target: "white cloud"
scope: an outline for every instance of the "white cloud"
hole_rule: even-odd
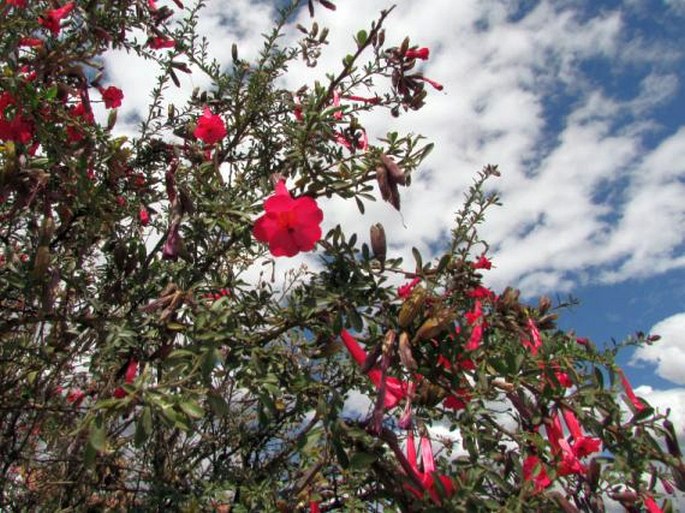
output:
[[[655,372],[661,377],[681,385],[685,385],[685,312],[668,317],[651,327],[650,334],[661,336],[661,339],[648,346],[644,346],[637,349],[634,354],[631,363],[637,365],[641,362],[646,362],[658,365]],[[679,404],[683,406],[682,400]]]
[[[431,59],[421,66],[426,75],[446,85],[443,92],[431,91],[425,109],[394,120],[384,113],[363,118],[373,144],[389,130],[424,134],[437,146],[408,189],[402,190],[402,215],[381,201],[367,205],[367,213],[362,218],[353,204],[335,199],[321,202],[325,214],[324,229],[338,224],[366,239],[370,224],[383,222],[393,255],[411,262],[410,247],[416,246],[425,253],[446,237],[474,172],[487,163],[498,163],[504,175],[494,183],[505,206],[490,211],[482,233],[492,245],[496,268],[488,276],[491,286],[518,285],[526,295],[568,291],[581,282],[614,283],[685,267],[681,236],[685,231],[685,128],[668,131],[662,127],[653,110],[670,105],[680,89],[682,50],[660,38],[645,39],[630,32],[627,22],[642,6],[637,1],[589,16],[582,3],[542,1],[522,16],[517,4],[499,0],[401,2],[388,18],[386,42],[399,44],[406,34],[414,44],[431,47]],[[214,0],[200,17],[200,29],[210,42],[210,52],[225,66],[229,65],[231,43],[237,43],[242,58],[255,58],[275,14],[271,3],[242,0]],[[392,6],[389,0],[345,0],[334,12],[318,7],[316,21],[332,30],[317,69],[293,64],[283,82],[292,90],[325,78],[325,72],[339,71],[341,58],[353,48],[352,34],[369,26],[381,10]],[[154,73],[140,73],[150,65],[120,52],[110,55],[111,82],[121,84],[127,94],[119,119],[144,110]],[[194,85],[208,86],[206,79],[199,72],[182,77],[183,89],[170,88],[171,101],[182,102]],[[628,82],[618,90],[610,84],[629,68]],[[300,34],[292,27],[282,44],[292,43]],[[311,25],[305,8],[297,22]],[[673,17],[680,2],[671,1]]]

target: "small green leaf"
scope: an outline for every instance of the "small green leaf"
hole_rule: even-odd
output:
[[[417,271],[420,271],[423,267],[421,254],[420,253],[416,247],[412,247],[412,253],[414,258],[416,262],[416,267]]]
[[[104,427],[100,425],[96,422],[94,422],[91,427],[89,439],[89,443],[95,451],[100,452],[105,451],[107,443],[106,436],[106,431]]]
[[[360,47],[364,46],[368,38],[367,32],[365,30],[361,30],[357,33],[356,38],[357,43]]]
[[[201,419],[204,415],[204,411],[200,405],[194,401],[190,400],[179,403],[180,409],[190,417],[196,419]]]
[[[349,464],[350,468],[357,469],[363,469],[368,467],[377,460],[376,456],[372,454],[364,452],[356,452],[350,459]]]

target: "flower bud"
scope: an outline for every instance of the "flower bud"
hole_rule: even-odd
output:
[[[373,256],[383,265],[385,261],[387,252],[387,245],[386,238],[383,226],[380,222],[375,224],[370,227],[370,235],[371,247],[373,252]]]

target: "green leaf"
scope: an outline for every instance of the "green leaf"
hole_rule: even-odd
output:
[[[364,46],[368,38],[368,34],[365,30],[361,30],[357,33],[356,37],[356,41],[359,46]]]
[[[207,401],[210,408],[216,415],[221,416],[226,416],[230,413],[228,405],[224,399],[220,395],[209,394],[207,397]]]
[[[372,454],[364,452],[357,452],[350,458],[349,463],[350,468],[355,469],[363,469],[368,467],[377,460],[376,456]]]
[[[89,438],[89,443],[95,451],[100,452],[104,451],[107,445],[106,434],[105,428],[96,421],[91,426]]]
[[[420,253],[416,247],[412,247],[412,254],[415,260],[416,264],[416,269],[419,273],[423,266],[422,262],[422,258]]]
[[[179,404],[180,409],[190,417],[196,419],[201,419],[204,415],[204,410],[197,402],[190,400],[184,401]]]

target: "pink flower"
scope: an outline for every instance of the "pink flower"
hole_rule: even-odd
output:
[[[437,475],[431,443],[429,438],[421,437],[419,443],[423,470],[420,471],[417,463],[416,450],[414,442],[413,432],[409,431],[406,444],[407,459],[416,477],[420,482],[423,489],[419,490],[409,484],[405,485],[406,489],[419,498],[423,498],[424,494],[427,492],[431,500],[436,504],[440,505],[443,497],[448,497],[456,491],[454,483],[447,475]],[[440,485],[436,484],[439,480]]]
[[[226,136],[227,131],[224,123],[220,116],[212,113],[208,107],[205,107],[203,114],[198,121],[197,126],[194,131],[194,136],[210,146],[216,143]]]
[[[147,226],[149,224],[150,216],[148,211],[144,206],[140,208],[139,213],[139,218],[140,222],[143,226]]]
[[[6,91],[0,94],[0,140],[18,142],[26,145],[32,139],[34,129],[33,124],[28,118],[24,117],[20,107],[10,93]],[[8,107],[14,107],[14,113],[11,120],[6,112]]]
[[[473,270],[474,269],[481,269],[490,270],[492,267],[492,263],[484,254],[479,257],[477,261],[472,263]]]
[[[74,2],[70,2],[59,8],[48,10],[43,16],[39,16],[38,23],[52,32],[54,36],[58,35],[61,29],[61,20],[71,12],[75,6]]]
[[[82,390],[78,389],[70,390],[66,397],[66,401],[71,404],[72,404],[76,407],[80,406],[81,402],[85,399],[86,394]]]
[[[532,319],[528,318],[527,323],[530,333],[530,337],[523,336],[521,339],[522,344],[530,350],[533,355],[537,355],[539,349],[542,345],[542,340],[539,331],[537,327]]]
[[[148,46],[153,49],[158,50],[156,49],[173,48],[177,45],[176,44],[175,40],[164,37],[159,36],[153,38],[148,41]]]
[[[537,456],[531,455],[526,458],[523,464],[522,468],[524,480],[534,482],[535,493],[539,493],[541,492],[552,484],[552,482],[546,472],[546,470],[541,461]]]
[[[395,407],[400,401],[406,397],[408,384],[393,377],[385,376],[385,385],[386,393],[384,399],[384,405],[386,409]],[[340,334],[344,344],[351,355],[358,365],[363,365],[366,359],[367,355],[356,340],[347,330],[343,329]],[[377,389],[381,388],[382,380],[382,373],[379,368],[375,367],[366,373]]]
[[[99,91],[101,94],[106,108],[116,108],[120,106],[122,102],[124,96],[122,91],[118,88],[114,86],[109,86],[107,89],[99,88]]]
[[[484,321],[483,317],[482,304],[480,300],[476,300],[475,302],[473,311],[467,312],[465,316],[467,323],[472,326],[471,333],[469,337],[469,340],[465,346],[464,349],[468,351],[474,351],[479,347],[482,340],[484,329]]]
[[[647,494],[643,497],[643,502],[645,507],[649,513],[663,513],[663,511],[656,502],[651,495]]]
[[[441,84],[428,78],[424,77],[420,75],[414,75],[413,78],[423,81],[429,84],[435,89],[440,91],[444,89],[444,86]]]
[[[320,224],[323,219],[323,213],[313,198],[305,196],[294,199],[286,188],[284,180],[280,180],[276,185],[274,194],[265,201],[264,206],[265,214],[256,220],[253,229],[253,236],[261,242],[268,243],[270,252],[275,256],[286,256],[291,257],[302,251],[311,251],[321,237],[321,231]]]
[[[380,103],[381,99],[380,97],[372,97],[370,98],[352,95],[345,95],[347,96],[343,96],[343,98],[352,101],[356,101],[368,104],[374,105]]]
[[[618,369],[618,373],[625,392],[633,408],[637,411],[642,411],[646,406],[635,394],[632,387],[621,369]]]
[[[415,49],[408,49],[404,55],[406,59],[416,59],[427,60],[429,57],[430,50],[426,47]]]
[[[333,106],[337,108],[338,107],[340,106],[340,96],[338,92],[334,90],[333,95]],[[339,109],[335,111],[333,115],[336,120],[341,120],[343,116],[343,110]]]
[[[403,285],[398,288],[398,297],[403,299],[409,297],[416,285],[420,283],[421,279],[420,277],[415,277],[408,283]]]
[[[19,42],[19,46],[26,47],[38,47],[43,46],[44,43],[42,39],[37,38],[33,37],[22,37]]]

